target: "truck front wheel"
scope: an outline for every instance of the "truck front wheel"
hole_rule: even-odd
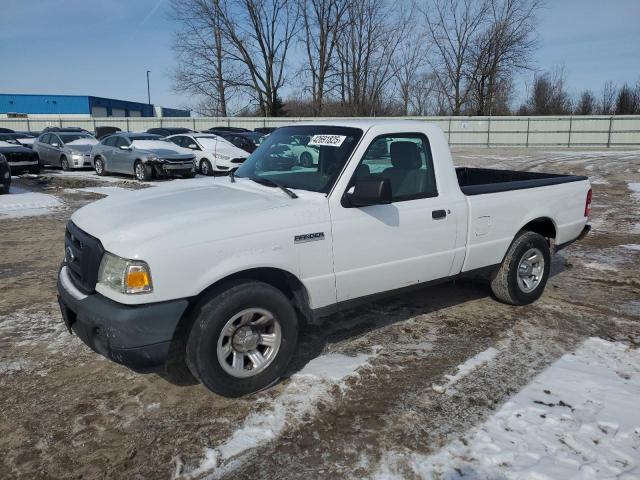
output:
[[[550,267],[550,250],[546,239],[538,233],[527,231],[523,231],[518,234],[512,243],[500,267],[491,281],[491,288],[496,298],[501,301],[513,305],[525,305],[536,301],[542,294],[548,279]]]
[[[238,281],[210,293],[194,310],[195,319],[187,341],[186,354],[187,365],[193,374],[209,390],[226,397],[237,397],[258,391],[276,382],[285,372],[295,351],[298,333],[298,326],[296,314],[290,302],[281,291],[265,283],[256,281]]]

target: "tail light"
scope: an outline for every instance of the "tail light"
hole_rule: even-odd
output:
[[[591,212],[592,194],[592,189],[589,189],[588,193],[587,194],[585,205],[584,215],[585,217],[589,217]]]

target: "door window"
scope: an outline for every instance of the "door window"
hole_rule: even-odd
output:
[[[45,134],[41,137],[40,142],[47,144],[49,144],[51,140],[51,135],[49,134]]]
[[[126,138],[122,137],[117,137],[115,144],[116,147],[119,148],[122,146],[127,146],[130,144],[128,140]]]
[[[102,143],[103,145],[112,147],[115,146],[115,142],[118,137],[110,136],[112,137],[108,137],[102,141]]]
[[[357,178],[375,178],[388,179],[391,185],[392,201],[396,202],[421,198],[434,197],[438,195],[430,148],[426,137],[420,134],[398,134],[394,135],[377,137],[370,145],[355,172],[351,185],[355,184]]]

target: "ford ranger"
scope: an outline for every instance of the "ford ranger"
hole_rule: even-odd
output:
[[[181,182],[106,198],[79,209],[67,224],[64,261],[58,275],[59,300],[65,324],[96,352],[136,370],[155,368],[181,357],[197,380],[212,391],[225,396],[241,396],[269,386],[282,377],[296,349],[299,325],[318,321],[340,308],[405,289],[480,273],[488,274],[495,299],[514,305],[527,305],[540,297],[548,280],[552,252],[588,234],[591,191],[587,177],[474,168],[454,168],[447,142],[440,128],[421,121],[352,120],[329,123],[315,122],[279,128],[230,176]],[[285,170],[271,167],[302,135],[318,153],[318,161],[306,166],[296,164]]]

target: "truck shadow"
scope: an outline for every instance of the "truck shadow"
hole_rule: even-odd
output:
[[[322,324],[306,325],[300,330],[298,349],[284,378],[287,378],[299,371],[309,362],[323,353],[330,345],[399,323],[420,315],[426,315],[443,309],[492,296],[487,282],[468,280],[464,279],[418,289],[411,292],[387,298],[358,307],[342,311],[325,318]]]
[[[433,286],[426,286],[411,292],[390,297],[355,308],[342,311],[325,318],[321,325],[305,325],[300,331],[298,349],[284,378],[288,378],[304,368],[306,364],[323,353],[328,346],[350,338],[354,338],[396,323],[400,323],[416,316],[429,314],[444,309],[492,296],[488,279],[461,279]],[[550,279],[570,268],[564,257],[553,254],[550,271]]]

